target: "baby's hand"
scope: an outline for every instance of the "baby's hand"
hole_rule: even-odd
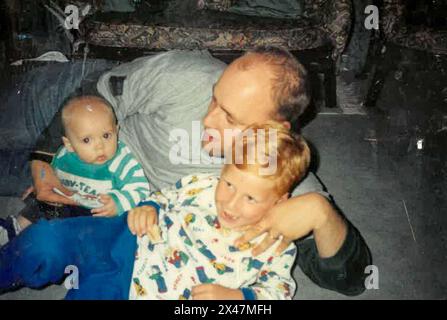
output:
[[[117,210],[116,205],[111,196],[104,194],[100,194],[102,195],[99,195],[100,202],[104,204],[102,207],[94,209],[91,210],[93,216],[98,217],[112,217],[117,215]]]
[[[155,208],[151,206],[140,206],[142,207],[137,207],[129,211],[128,216],[128,225],[130,230],[133,235],[143,236],[143,235],[147,234],[152,241],[160,241],[160,234],[159,229],[157,223],[157,212]]]

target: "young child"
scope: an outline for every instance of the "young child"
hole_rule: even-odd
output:
[[[253,126],[247,129],[254,133],[251,139],[245,130],[242,142],[242,158],[237,159],[234,143],[232,164],[227,164],[223,167],[220,178],[209,174],[203,174],[188,176],[180,180],[174,188],[169,188],[150,196],[148,200],[129,212],[128,223],[132,233],[140,235],[147,232],[147,235],[138,238],[138,247],[135,261],[129,298],[136,299],[291,299],[295,291],[295,283],[290,273],[296,256],[296,248],[293,243],[278,256],[274,254],[275,246],[259,256],[253,257],[249,248],[262,241],[263,237],[254,240],[251,244],[238,249],[232,244],[241,235],[240,230],[247,226],[257,223],[272,207],[288,198],[288,192],[306,173],[310,159],[310,152],[304,140],[300,137],[292,137],[287,129],[276,122],[261,126]],[[263,158],[270,159],[276,157],[276,169],[269,175],[262,174],[262,169],[266,169]],[[276,130],[276,141],[269,141],[269,130]],[[158,218],[159,230],[153,228]],[[250,162],[250,155],[254,155],[253,161]],[[161,230],[161,238],[156,236]]]
[[[80,206],[55,206],[38,201],[32,193],[25,199],[26,207],[18,214],[18,218],[11,216],[4,220],[0,219],[0,231],[7,234],[0,246],[7,242],[28,225],[42,218],[47,219],[91,215],[109,217],[120,215],[134,207],[149,195],[149,184],[140,165],[135,159],[128,148],[118,138],[118,128],[115,116],[111,107],[104,99],[94,96],[83,96],[69,99],[62,108],[62,119],[65,135],[62,139],[63,145],[54,157],[52,165],[63,186],[74,193],[73,198]],[[44,170],[40,175],[45,176]]]

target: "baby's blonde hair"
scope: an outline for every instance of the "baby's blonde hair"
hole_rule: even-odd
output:
[[[238,143],[238,137],[233,143],[232,162],[239,170],[252,173],[260,177],[275,181],[277,194],[282,195],[288,192],[306,175],[310,162],[311,155],[310,150],[302,135],[292,134],[290,130],[280,123],[275,121],[270,121],[264,124],[255,124],[245,129],[242,133]],[[264,160],[272,157],[276,157],[276,169],[269,175],[262,174],[261,170],[266,168],[271,163]],[[276,141],[270,141],[270,130],[275,130],[277,134],[271,137],[276,137]],[[238,159],[236,149],[242,147],[242,154]],[[253,135],[245,135],[250,129]]]

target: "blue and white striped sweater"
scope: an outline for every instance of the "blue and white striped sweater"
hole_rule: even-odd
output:
[[[81,160],[75,152],[69,152],[64,146],[59,150],[53,160],[52,165],[57,175],[65,187],[74,192],[93,195],[104,194],[110,195],[116,203],[118,216],[136,206],[140,201],[144,201],[150,193],[150,188],[149,183],[140,164],[133,156],[128,148],[123,142],[119,141],[116,153],[114,157],[105,163],[100,165],[87,163]]]

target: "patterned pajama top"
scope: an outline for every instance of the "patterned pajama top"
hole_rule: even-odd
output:
[[[249,290],[258,299],[292,299],[296,286],[291,274],[297,250],[293,243],[279,256],[274,256],[275,245],[259,256],[253,257],[249,248],[234,248],[233,243],[241,234],[219,225],[214,197],[219,178],[211,173],[186,176],[174,186],[152,194],[142,205],[154,205],[158,210],[162,241],[153,244],[147,236],[139,238],[129,298],[134,299],[191,299],[191,290],[193,286],[209,283],[222,285],[229,288]],[[261,241],[264,235],[251,242],[250,248]]]

